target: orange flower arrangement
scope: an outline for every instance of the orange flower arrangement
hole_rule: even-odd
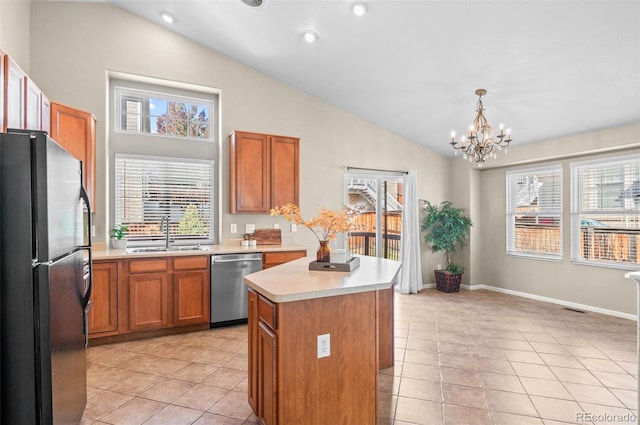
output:
[[[276,207],[270,210],[271,216],[276,216],[283,215],[287,221],[304,226],[311,230],[319,241],[332,241],[337,237],[337,233],[344,232],[348,232],[359,228],[355,222],[355,218],[360,212],[358,208],[345,207],[337,211],[322,208],[318,216],[307,221],[303,218],[297,205],[289,203],[282,206]]]

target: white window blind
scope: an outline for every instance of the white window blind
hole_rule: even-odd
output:
[[[115,223],[129,226],[128,240],[144,242],[163,239],[165,234],[161,224],[164,217],[169,217],[170,237],[178,242],[192,242],[213,243],[213,198],[214,161],[210,161],[174,158],[167,158],[120,154],[116,154],[115,163]]]
[[[640,239],[640,155],[628,156],[594,161],[571,163],[571,184],[572,192],[571,207],[572,229],[572,260],[577,262],[607,266],[633,268],[640,265],[639,251]]]
[[[506,202],[507,208],[506,217],[507,229],[506,252],[511,255],[526,256],[549,259],[562,259],[562,167],[558,166],[512,171],[506,173],[507,198]]]

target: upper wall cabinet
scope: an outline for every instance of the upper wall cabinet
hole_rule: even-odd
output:
[[[93,114],[51,101],[50,106],[51,113],[50,116],[51,137],[82,162],[83,183],[88,193],[91,203],[91,211],[96,212],[95,191],[95,156],[96,134],[96,120]]]
[[[0,128],[5,132],[8,128],[19,129],[42,130],[50,133],[50,103],[48,98],[39,88],[21,69],[9,56],[0,52],[0,59],[1,65],[0,76],[3,83],[0,90],[3,100],[0,105]]]
[[[231,213],[268,213],[271,208],[288,203],[299,203],[299,138],[272,135],[239,131],[234,131],[229,137],[230,144],[229,155],[230,161],[229,165],[230,175],[229,205]]]
[[[5,66],[7,60],[7,56],[4,51],[0,50],[0,131],[4,132],[6,128],[5,125]]]
[[[26,92],[25,99],[25,111],[26,129],[35,130],[42,130],[50,133],[50,102],[46,95],[44,94],[32,80],[27,77],[25,79],[25,88]]]
[[[5,99],[5,123],[4,132],[8,128],[25,129],[25,109],[26,103],[25,99],[26,91],[26,83],[27,79],[26,75],[14,61],[9,56],[5,56],[4,73]]]

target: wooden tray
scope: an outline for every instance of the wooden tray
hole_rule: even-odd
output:
[[[281,229],[271,229],[266,228],[262,229],[255,229],[254,233],[251,235],[251,239],[256,240],[257,245],[279,245],[282,243],[281,234]]]
[[[320,271],[333,271],[350,272],[356,268],[360,266],[360,261],[359,257],[353,257],[346,263],[339,263],[321,262],[313,261],[309,263],[309,270]]]

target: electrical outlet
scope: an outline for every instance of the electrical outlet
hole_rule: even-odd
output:
[[[274,229],[280,229],[280,225],[278,223],[274,223],[273,226]]]
[[[437,264],[437,270],[441,270],[442,268],[441,264]]]
[[[317,357],[319,358],[330,357],[330,334],[317,335]]]
[[[290,228],[292,233],[293,232],[297,232],[297,224],[295,223],[291,223]]]
[[[255,229],[255,224],[246,224],[245,227],[245,233],[254,233]]]
[[[237,229],[237,224],[233,223],[235,224],[230,224],[230,233],[232,234],[236,234],[238,230]]]

